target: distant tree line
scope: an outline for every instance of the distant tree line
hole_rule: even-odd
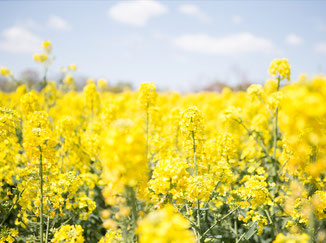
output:
[[[25,84],[28,89],[32,89],[39,90],[41,89],[42,78],[38,72],[32,69],[27,69],[22,71],[20,75],[16,78],[16,82],[10,81],[5,77],[0,76],[0,90],[6,92],[14,92],[18,86],[16,85]],[[134,88],[131,82],[125,81],[119,81],[113,84],[109,83],[105,89],[107,91],[115,93],[123,92],[125,90],[133,90]],[[88,80],[88,78],[81,76],[75,78],[75,91],[82,91]],[[48,82],[54,81],[58,83],[62,82],[62,78],[61,75],[57,75],[56,77],[48,80]]]
[[[40,90],[41,88],[42,78],[40,74],[36,71],[32,69],[27,69],[22,71],[18,78],[16,83],[10,81],[4,77],[0,76],[0,90],[4,92],[13,92],[17,89],[17,84],[25,84],[28,89],[33,89]],[[217,92],[221,92],[225,88],[229,88],[234,91],[243,91],[247,89],[251,84],[251,83],[246,80],[242,80],[239,84],[233,85],[229,85],[225,82],[219,81],[213,81],[208,85],[198,88],[194,91],[198,92],[202,91]],[[134,90],[135,88],[130,81],[119,81],[115,83],[108,82],[108,84],[104,91],[109,91],[115,93],[119,93],[125,90]],[[87,82],[88,78],[81,76],[75,78],[75,91],[82,91]],[[62,82],[62,77],[58,74],[57,77],[53,79],[47,81],[54,81],[58,83]]]

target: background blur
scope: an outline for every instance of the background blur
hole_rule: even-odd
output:
[[[292,67],[292,79],[296,80],[301,72],[310,75],[326,72],[326,1],[160,1],[156,0],[136,1],[2,1],[0,3],[0,65],[10,68],[19,78],[36,80],[40,79],[41,67],[33,61],[33,54],[41,51],[41,42],[47,38],[53,45],[53,52],[56,58],[50,70],[50,78],[55,79],[59,77],[61,67],[74,63],[78,68],[76,76],[80,88],[88,78],[106,78],[111,86],[130,84],[136,89],[141,82],[154,81],[160,89],[171,89],[183,92],[203,90],[218,90],[225,85],[240,89],[250,83],[262,83],[269,77],[267,70],[272,59],[284,57],[288,58]]]

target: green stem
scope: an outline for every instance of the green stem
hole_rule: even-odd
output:
[[[47,85],[47,74],[48,68],[46,64],[44,70],[43,83],[41,89],[45,88]]]
[[[185,217],[190,223],[192,227],[196,230],[198,229],[198,228],[195,222],[191,220],[188,216],[185,216]],[[187,204],[185,204],[187,213],[187,215],[190,215],[189,209]]]
[[[262,148],[265,154],[268,156],[268,153],[266,148],[264,144],[262,143],[264,142],[259,141],[256,136],[253,136],[258,145],[260,145]],[[249,130],[249,128],[244,124],[242,120],[238,123],[240,123],[248,133],[249,136],[253,135],[253,132]]]
[[[0,224],[1,227],[2,225],[5,221],[6,221],[10,214],[12,210],[17,204],[20,198],[22,193],[24,192],[25,188],[23,188],[23,189],[19,194],[16,201],[15,202],[11,207],[4,217]]]
[[[269,210],[264,210],[268,219],[270,224],[273,224],[273,222],[268,211]]]
[[[198,173],[197,168],[197,160],[196,151],[196,147],[195,134],[193,130],[192,132],[193,148],[193,157],[195,172],[196,177]]]
[[[133,232],[134,232],[137,226],[137,208],[136,199],[137,201],[134,189],[132,187],[128,187],[127,189],[129,193],[128,193],[130,197],[131,209],[132,218]],[[136,235],[136,242],[138,242],[138,239]]]
[[[276,229],[274,222],[273,222],[269,212],[269,210],[265,209],[264,211],[268,219],[269,223],[271,226],[271,234],[273,238],[275,237],[275,233]]]
[[[276,203],[274,199],[270,194],[269,197],[272,201],[274,203],[278,206],[280,210],[284,213],[285,211],[281,204],[277,202]]]
[[[265,107],[271,116],[273,116],[273,114],[271,110],[269,109],[267,105],[264,101],[261,96],[258,96],[259,99]]]
[[[151,166],[149,160],[149,104],[146,109],[146,158],[149,168],[150,170],[151,168]]]
[[[47,221],[46,235],[45,238],[45,243],[48,243],[48,239],[49,229],[50,220],[50,216],[48,216]]]
[[[40,243],[43,243],[43,172],[42,155],[42,151],[41,147],[39,147],[40,155],[39,171],[40,181],[40,207],[41,205],[40,212]]]
[[[221,218],[217,220],[214,224],[201,235],[201,239],[202,238],[208,233],[209,233],[209,231],[213,229],[217,224],[225,219],[236,211],[240,206],[237,206],[237,207]]]
[[[234,220],[234,231],[236,239],[237,239],[238,235],[238,229],[237,224],[237,220]]]
[[[198,238],[200,242],[202,242],[201,231],[201,220],[200,201],[201,200],[197,199],[197,218],[198,232],[199,236]],[[198,174],[197,161],[196,150],[196,146],[195,133],[196,132],[192,131],[193,149],[193,156],[195,171],[195,175],[197,176]]]
[[[200,209],[201,211],[200,206],[200,201],[198,198],[197,203],[197,219],[199,238],[200,242],[202,242],[201,229],[201,216]]]
[[[277,106],[276,108],[274,122],[274,128],[273,145],[273,159],[276,160],[276,152],[277,144],[278,128],[278,112],[279,108]],[[279,91],[280,81],[280,77],[278,77],[277,91]]]
[[[238,243],[244,238],[247,233],[255,224],[254,221],[249,228],[247,232],[245,232],[241,235],[239,239],[236,239],[236,243]],[[257,232],[257,230],[254,231]],[[245,239],[248,240],[250,239]]]
[[[315,228],[315,219],[314,214],[312,211],[310,214],[310,217],[308,229],[309,237],[310,235],[309,243],[313,243],[314,241],[315,233],[316,235]]]
[[[130,193],[131,191],[131,198],[132,214],[133,222],[134,226],[136,226],[137,216],[136,200],[135,193],[133,189],[131,187]]]

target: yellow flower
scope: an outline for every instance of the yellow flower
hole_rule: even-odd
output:
[[[3,76],[7,77],[12,76],[12,72],[8,69],[4,67],[1,67],[0,70],[0,74]]]
[[[154,83],[150,82],[151,83],[142,83],[139,90],[139,101],[142,106],[148,109],[150,107],[155,105],[157,97],[156,88]]]
[[[278,87],[277,80],[273,79],[268,79],[265,84],[264,87],[265,92],[268,94],[272,93],[276,91],[277,91],[277,85]]]
[[[42,111],[36,111],[29,114],[28,117],[28,122],[24,126],[24,135],[25,139],[24,143],[24,147],[29,157],[33,161],[38,161],[41,154],[43,159],[50,161],[54,159],[56,151],[55,149],[56,143],[52,136],[52,132],[50,128],[50,124],[48,114]]]
[[[94,82],[89,80],[87,85],[84,88],[83,92],[85,104],[85,107],[93,112],[99,108],[100,103],[99,94],[97,90]]]
[[[52,45],[50,41],[46,40],[42,43],[42,45],[44,52],[49,53],[52,51]]]
[[[259,84],[254,84],[250,86],[247,90],[248,95],[253,97],[258,96],[256,97],[261,97],[263,93],[263,89],[261,85]]]
[[[62,225],[59,230],[54,235],[53,240],[52,238],[52,243],[83,243],[85,242],[84,238],[82,234],[83,230],[81,226],[79,225]]]
[[[107,87],[107,81],[104,79],[100,79],[97,81],[97,85],[100,90],[105,90]]]
[[[11,136],[15,135],[15,130],[17,126],[18,125],[16,125],[18,121],[17,116],[14,112],[8,109],[2,108],[0,106],[0,140],[6,139],[10,137]]]
[[[73,84],[75,79],[74,78],[74,77],[70,75],[66,75],[64,79],[63,80],[64,83],[69,84]]]
[[[47,54],[43,54],[44,53],[40,54],[35,54],[33,57],[33,59],[37,62],[43,63],[48,59],[48,55]]]
[[[108,231],[110,232],[106,233],[104,237],[102,237],[98,243],[109,243],[120,242],[121,238],[121,233],[118,231]]]
[[[276,239],[272,242],[275,243],[308,243],[310,238],[309,235],[305,234],[306,233],[300,234],[287,234],[285,235],[281,233],[279,233],[276,237]]]
[[[180,122],[180,129],[183,136],[188,139],[194,139],[198,140],[202,139],[204,129],[202,113],[199,111],[197,107],[190,107],[182,113],[182,118]]]
[[[75,64],[72,64],[67,67],[72,71],[76,71],[77,67]]]
[[[313,204],[316,217],[321,220],[325,218],[326,218],[326,192],[324,191],[316,191],[314,195],[312,197],[312,204]]]
[[[276,78],[277,74],[280,78],[280,80],[282,80],[287,79],[288,81],[290,80],[291,70],[290,71],[291,66],[289,64],[287,59],[285,58],[281,59],[274,59],[271,64],[269,69],[269,73]]]
[[[28,93],[23,95],[21,98],[21,100],[20,104],[23,115],[26,116],[31,112],[32,112],[40,110],[40,104],[38,96],[36,92],[34,91],[32,91]]]
[[[189,225],[188,221],[179,214],[172,205],[166,205],[163,209],[156,211],[152,212],[143,219],[138,222],[138,227],[137,232],[139,235],[139,243],[176,243],[181,242],[188,243],[195,242],[195,239],[192,233],[189,229]]]
[[[1,228],[0,233],[0,242],[3,243],[11,243],[15,242],[15,237],[18,236],[18,231],[15,229],[9,228],[5,226]]]

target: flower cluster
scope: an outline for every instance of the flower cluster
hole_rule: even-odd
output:
[[[142,106],[146,108],[148,108],[154,105],[156,105],[155,104],[157,97],[156,88],[154,84],[155,83],[149,82],[151,83],[142,83],[139,90],[139,101]]]
[[[83,230],[81,226],[79,225],[64,225],[60,227],[60,228],[54,235],[53,239],[52,240],[53,243],[59,243],[63,242],[68,243],[84,243],[85,241],[82,235]]]
[[[270,66],[269,71],[269,72],[271,75],[276,77],[277,75],[279,76],[281,80],[287,79],[289,82],[291,73],[290,69],[291,67],[289,64],[287,59],[285,58],[281,59],[277,59],[273,60]]]
[[[42,45],[43,47],[43,53],[39,54],[35,54],[33,57],[36,62],[45,63],[47,61],[49,61],[49,54],[50,54],[52,50],[52,46],[51,42],[46,40],[47,41],[44,41]]]

